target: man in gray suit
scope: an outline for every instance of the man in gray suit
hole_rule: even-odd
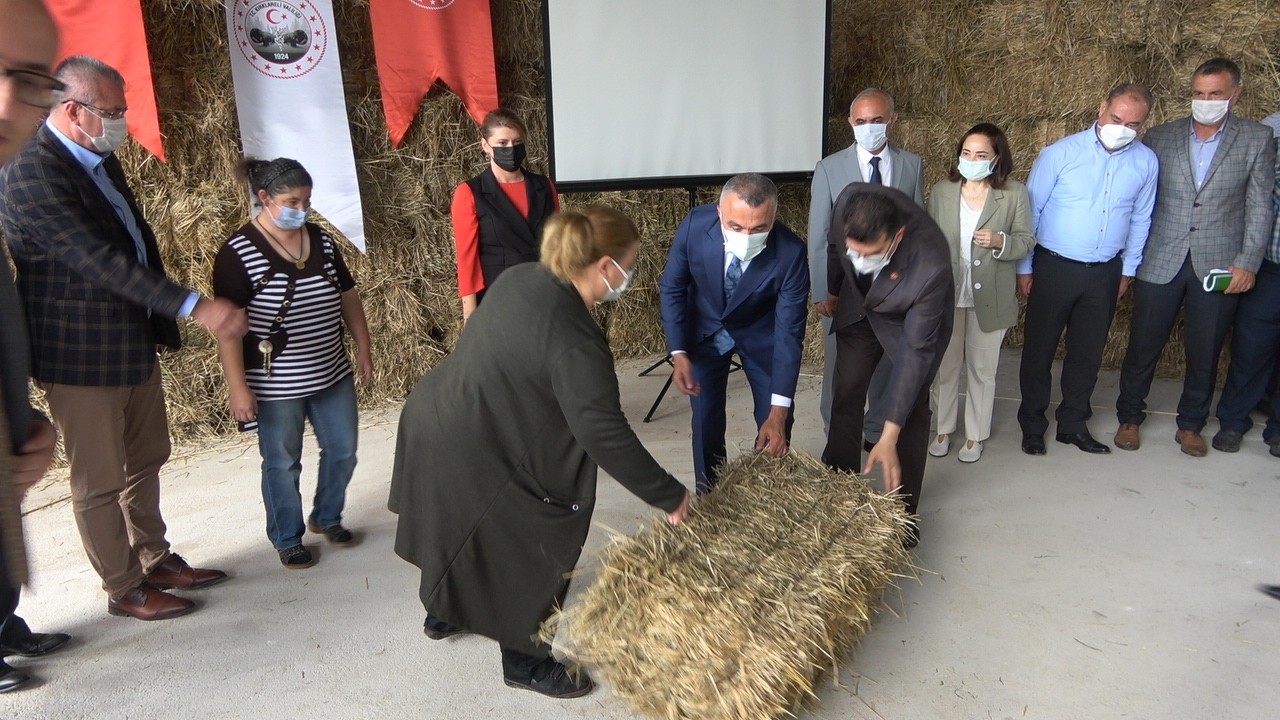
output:
[[[1180,311],[1184,309],[1186,375],[1178,408],[1176,440],[1185,454],[1202,458],[1208,451],[1201,434],[1210,410],[1221,348],[1235,312],[1239,295],[1252,289],[1272,230],[1273,216],[1271,196],[1275,175],[1275,145],[1269,128],[1229,113],[1241,93],[1240,69],[1233,61],[1216,57],[1200,65],[1192,75],[1192,114],[1149,130],[1144,141],[1157,155],[1160,165],[1152,227],[1138,275],[1129,342],[1121,374],[1117,413],[1120,426],[1114,438],[1117,448],[1136,451],[1140,444],[1139,427],[1145,418],[1146,399],[1159,360]],[[1214,268],[1230,271],[1230,281],[1223,292],[1206,292],[1203,279]]]
[[[848,120],[855,134],[855,144],[818,161],[812,181],[808,229],[809,259],[813,300],[823,318],[824,340],[824,374],[820,410],[826,431],[830,426],[834,367],[836,363],[836,341],[831,326],[837,299],[826,297],[828,233],[835,200],[848,184],[860,182],[869,182],[896,188],[924,207],[923,164],[919,156],[888,144],[888,136],[898,119],[892,97],[882,90],[867,87],[852,100]],[[889,362],[883,362],[873,377],[869,397],[869,408],[864,429],[864,445],[868,447],[878,442],[883,426],[882,405],[890,371]]]

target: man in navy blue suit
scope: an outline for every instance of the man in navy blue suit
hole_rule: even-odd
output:
[[[758,174],[740,174],[727,181],[718,204],[695,207],[678,228],[661,282],[663,324],[674,366],[673,379],[677,389],[691,397],[694,462],[698,495],[707,494],[716,484],[715,467],[726,458],[725,398],[731,358],[736,352],[752,390],[758,434],[755,448],[779,457],[787,452],[794,414],[793,401],[799,373],[810,285],[806,244],[776,218],[777,189],[770,179]]]

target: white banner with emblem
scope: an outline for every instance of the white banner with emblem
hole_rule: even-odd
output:
[[[227,27],[237,108],[244,154],[262,159],[289,157],[302,163],[314,179],[312,206],[363,252],[365,248],[364,222],[344,94],[331,0],[227,0]]]

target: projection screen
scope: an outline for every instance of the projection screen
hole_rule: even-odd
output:
[[[823,153],[827,113],[825,108],[830,0],[544,0],[548,128],[552,175],[559,189],[569,191],[713,185],[738,172],[761,172],[782,181],[808,178]]]

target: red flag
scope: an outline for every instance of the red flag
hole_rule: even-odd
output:
[[[459,96],[473,119],[479,124],[486,113],[499,106],[489,0],[371,0],[371,17],[375,51],[387,124],[394,146],[400,145],[423,99],[435,81],[440,79]]]
[[[140,0],[44,0],[60,31],[60,59],[75,55],[86,55],[101,60],[119,71],[126,80],[127,119],[130,132],[137,141],[161,160],[165,160]]]

